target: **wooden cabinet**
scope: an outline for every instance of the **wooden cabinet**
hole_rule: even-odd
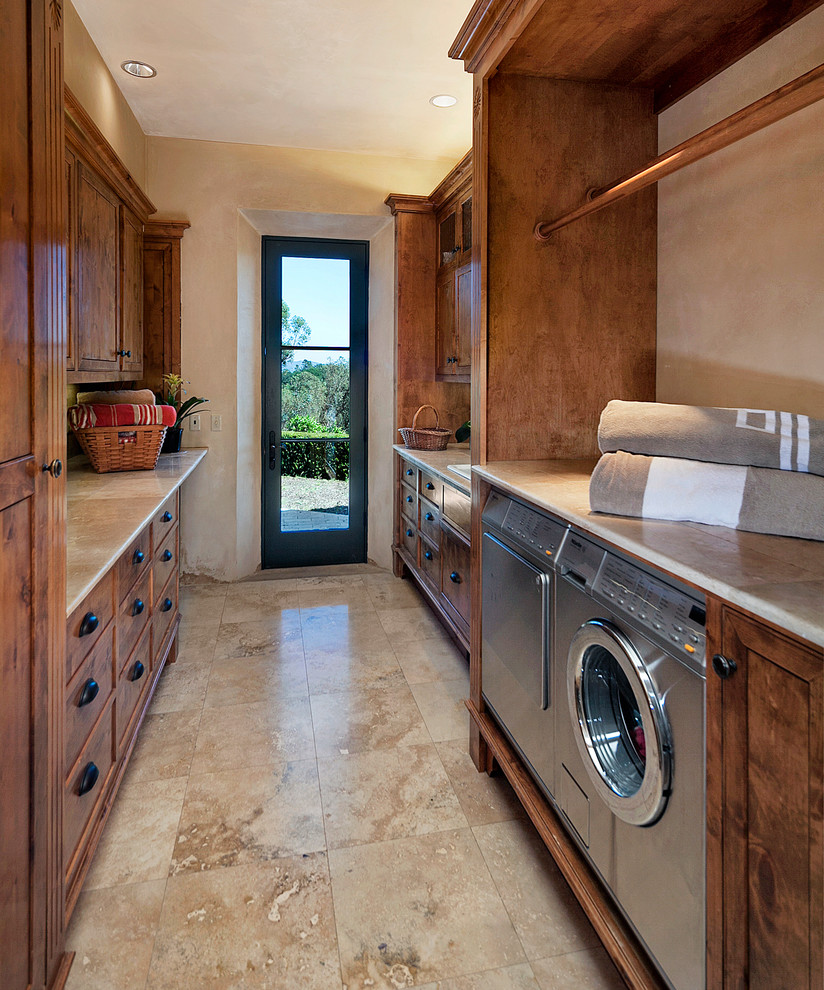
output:
[[[821,988],[824,976],[824,653],[772,629],[719,602],[710,602],[710,631],[720,655],[715,664],[724,676],[707,669],[707,770],[708,986],[715,988]]]
[[[143,372],[144,333],[143,324],[143,224],[131,210],[120,204],[120,326],[119,330],[121,367],[124,377],[139,378]]]
[[[435,368],[436,379],[448,381],[470,381],[472,308],[472,224],[471,159],[456,175],[452,174],[431,194],[436,207],[438,266],[436,289]]]

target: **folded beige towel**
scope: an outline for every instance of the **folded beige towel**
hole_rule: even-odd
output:
[[[648,456],[618,452],[604,454],[594,469],[590,484],[590,506],[593,511],[637,517],[696,522],[764,533],[824,541],[824,477],[748,466],[708,463],[691,460]]]
[[[795,471],[824,475],[824,421],[781,411],[687,406],[683,405],[611,400],[602,413],[598,433],[599,448],[603,452],[626,451],[632,453]]]
[[[155,393],[150,389],[141,389],[139,390],[121,390],[86,392],[78,392],[76,404],[118,404],[151,405],[156,403]]]

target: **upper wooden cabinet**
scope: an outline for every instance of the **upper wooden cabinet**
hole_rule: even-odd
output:
[[[99,130],[67,89],[65,95],[67,210],[68,306],[67,364],[69,382],[128,381],[139,379],[143,372],[143,227],[154,209]]]

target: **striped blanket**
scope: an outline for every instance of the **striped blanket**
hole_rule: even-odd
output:
[[[90,404],[73,406],[68,409],[68,418],[71,426],[76,429],[99,427],[121,427],[155,425],[175,426],[177,413],[172,406],[164,405],[132,404]]]

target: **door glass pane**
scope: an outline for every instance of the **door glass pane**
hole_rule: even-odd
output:
[[[301,258],[283,257],[282,262],[282,342],[285,349],[292,346],[337,347],[349,348],[350,344],[350,261],[345,259]]]

